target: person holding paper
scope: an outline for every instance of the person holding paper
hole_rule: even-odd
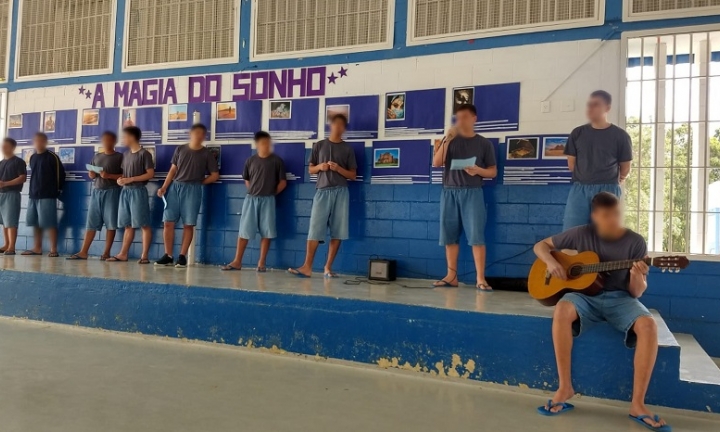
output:
[[[26,216],[26,224],[34,230],[34,247],[21,254],[25,256],[37,256],[42,255],[42,247],[43,231],[47,231],[50,241],[50,250],[49,257],[54,258],[59,256],[57,249],[58,228],[57,207],[57,201],[60,196],[66,180],[65,170],[58,156],[48,149],[48,136],[43,133],[36,133],[34,139],[35,154],[31,156],[29,164],[31,171],[28,206]]]
[[[120,252],[113,257],[107,259],[106,262],[127,262],[130,248],[135,237],[135,230],[139,228],[142,232],[142,253],[138,263],[144,265],[149,264],[149,250],[152,238],[149,198],[146,186],[149,180],[154,177],[155,169],[154,161],[151,153],[142,147],[140,143],[142,132],[138,127],[130,126],[123,129],[123,145],[129,149],[123,156],[122,165],[122,174],[117,180],[117,184],[123,187],[120,193],[120,201],[118,215],[118,226],[125,228],[122,246]]]
[[[331,118],[329,138],[315,143],[312,149],[309,164],[309,173],[317,175],[316,193],[313,200],[305,261],[301,267],[288,269],[288,272],[298,277],[306,278],[311,276],[314,258],[319,244],[324,243],[329,229],[330,237],[327,260],[324,269],[324,278],[336,278],[337,274],[332,271],[332,266],[340,247],[342,240],[349,239],[349,200],[348,181],[356,178],[357,166],[354,149],[342,139],[347,126],[348,119],[340,113]]]
[[[245,249],[249,241],[259,232],[261,237],[259,262],[258,260],[257,271],[262,273],[266,272],[266,258],[270,247],[271,239],[277,237],[276,226],[276,203],[275,196],[281,193],[287,186],[286,173],[283,159],[272,152],[271,136],[267,132],[261,131],[255,134],[255,141],[257,153],[247,160],[244,169],[243,176],[247,189],[247,194],[244,200],[240,223],[240,228],[235,258],[232,262],[220,268],[224,271],[240,270]]]
[[[87,166],[89,177],[94,181],[89,204],[85,236],[81,251],[66,259],[71,260],[86,260],[89,255],[89,251],[97,232],[101,230],[104,224],[107,231],[104,251],[100,258],[101,262],[111,258],[111,249],[114,242],[118,225],[118,216],[120,196],[122,187],[116,182],[122,175],[123,154],[116,151],[117,137],[115,133],[107,131],[101,135],[102,151],[96,154]]]
[[[154,265],[158,266],[173,266],[184,269],[187,265],[187,256],[193,237],[202,202],[203,186],[216,182],[219,178],[218,161],[208,148],[203,145],[208,129],[202,124],[195,124],[190,131],[190,143],[177,148],[174,153],[170,170],[163,185],[157,192],[158,197],[163,199],[165,206],[163,217],[164,226],[163,234],[165,253]],[[175,236],[175,225],[182,219],[184,226],[180,253],[175,264],[173,258],[173,251]]]
[[[476,107],[467,103],[457,109],[455,126],[449,131],[444,140],[436,145],[433,160],[433,167],[444,167],[440,220],[440,244],[446,247],[447,275],[433,285],[437,287],[458,287],[457,263],[459,254],[459,241],[463,229],[472,249],[477,273],[476,288],[485,291],[493,291],[485,278],[485,263],[486,251],[484,234],[486,219],[486,210],[483,192],[483,178],[494,178],[497,174],[495,151],[491,142],[485,138],[475,133],[474,127],[477,120]]]
[[[15,140],[11,138],[4,138],[2,145],[3,160],[0,163],[0,224],[3,225],[4,245],[0,249],[0,253],[9,256],[16,254],[16,245],[21,207],[21,193],[23,186],[27,178],[27,169],[25,161],[14,154],[17,144]]]

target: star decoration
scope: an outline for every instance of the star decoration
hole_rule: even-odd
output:
[[[85,86],[81,86],[79,89],[79,94],[84,94],[86,90],[84,87]]]
[[[340,72],[339,70],[340,77],[344,77],[348,76],[347,71],[349,70],[341,66]]]
[[[86,99],[90,99],[92,96],[92,94],[89,90],[85,93]]]
[[[330,84],[335,84],[338,77],[334,74],[336,73],[332,73],[328,78]]]

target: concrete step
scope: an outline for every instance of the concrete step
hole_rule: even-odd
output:
[[[680,346],[676,338],[670,330],[665,321],[657,310],[650,310],[656,322],[658,330],[658,342],[659,346],[664,347],[676,347]]]
[[[705,384],[720,385],[720,368],[704,350],[692,335],[686,334],[676,334],[675,338],[681,346],[680,359],[680,379],[687,382]]]

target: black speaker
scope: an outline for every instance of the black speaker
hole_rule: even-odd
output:
[[[370,259],[369,263],[368,276],[368,280],[385,281],[396,281],[396,271],[397,265],[395,260]]]

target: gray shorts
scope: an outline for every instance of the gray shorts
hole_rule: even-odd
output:
[[[57,200],[54,198],[50,198],[46,199],[29,199],[26,217],[26,223],[28,227],[40,228],[42,229],[57,228],[58,223],[57,214]]]
[[[13,192],[8,192],[0,193],[0,225],[2,225],[6,228],[18,228],[21,209],[21,193],[15,191]]]
[[[638,299],[634,298],[626,291],[607,291],[595,296],[589,296],[578,293],[565,294],[560,301],[573,303],[579,318],[573,325],[573,334],[575,338],[596,324],[607,322],[613,327],[625,335],[625,343],[628,348],[635,348],[637,338],[632,328],[636,321],[642,317],[652,317],[651,313]]]

